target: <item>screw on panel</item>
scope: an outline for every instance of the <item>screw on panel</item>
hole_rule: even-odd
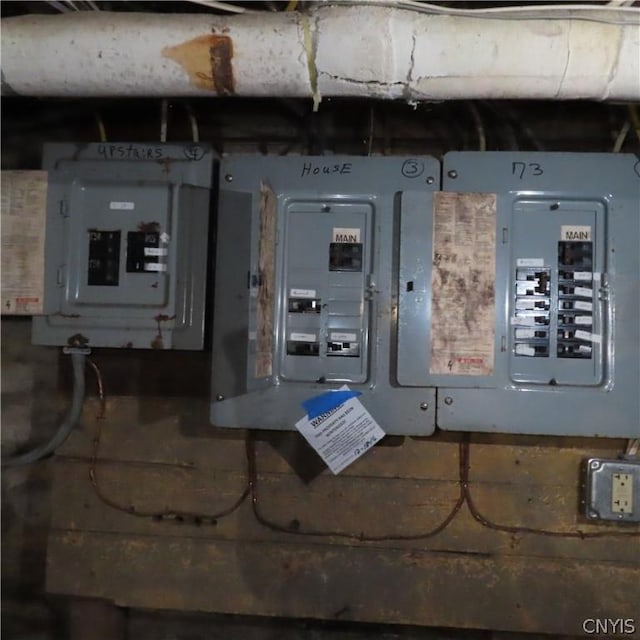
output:
[[[226,174],[225,177],[225,181],[230,182],[234,181],[233,180],[233,178],[232,174]]]
[[[420,405],[420,409],[424,411],[428,410],[429,405],[426,402],[422,402]]]
[[[596,461],[592,461],[590,465],[591,469],[597,469],[600,467],[600,463]]]
[[[426,183],[430,185],[433,184],[435,180],[433,176],[428,176],[426,179]]]
[[[221,394],[217,394],[216,397],[216,401],[220,401],[224,400],[224,396]]]
[[[444,398],[444,403],[447,405],[452,405],[453,403],[453,398],[449,396],[448,396]]]
[[[328,205],[323,205],[321,209],[322,212],[329,212],[331,211],[331,207]]]
[[[453,179],[454,179],[458,177],[458,172],[455,170],[449,170],[447,176]]]

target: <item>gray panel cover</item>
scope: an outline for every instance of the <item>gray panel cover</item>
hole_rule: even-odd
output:
[[[201,349],[203,345],[208,228],[214,157],[209,144],[162,144],[107,143],[103,144],[45,144],[43,167],[49,171],[49,184],[45,262],[46,307],[55,311],[49,316],[33,318],[33,341],[37,344],[58,345],[85,344],[90,347],[105,347]]]
[[[280,429],[290,429],[305,414],[300,402],[346,383],[362,392],[361,401],[388,434],[428,435],[434,431],[435,390],[399,386],[396,377],[397,288],[399,272],[397,246],[403,207],[417,207],[425,216],[432,209],[432,194],[439,184],[439,163],[433,158],[376,158],[329,156],[325,157],[229,157],[222,163],[217,260],[211,422],[217,426]],[[263,205],[266,189],[275,197],[275,295],[273,299],[273,338],[270,375],[255,375],[266,372],[264,357],[256,358],[256,343],[262,332],[257,318],[264,282],[259,263],[261,207],[261,186]],[[238,242],[238,252],[229,251],[226,242]],[[248,343],[248,351],[231,347]]]
[[[438,378],[438,427],[449,430],[484,431],[614,437],[640,437],[640,161],[632,155],[548,153],[457,153],[446,154],[443,171],[445,191],[497,193],[498,243],[496,261],[496,363],[492,377],[451,376],[451,382]],[[548,356],[534,357],[525,345],[522,356],[516,353],[516,276],[519,261],[535,260],[531,272],[547,269],[550,275]],[[559,254],[562,238],[579,238],[583,227],[590,229],[590,266],[579,268],[594,275],[583,284],[593,289],[581,298],[563,295],[563,269]],[[562,323],[567,315],[591,322],[572,355],[591,354],[583,358],[559,358],[563,345]]]

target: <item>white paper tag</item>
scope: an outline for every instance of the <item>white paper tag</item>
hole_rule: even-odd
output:
[[[360,228],[333,228],[332,239],[332,243],[360,243]]]
[[[544,258],[518,258],[516,261],[516,265],[519,267],[544,267]]]
[[[144,269],[145,271],[154,272],[163,272],[167,271],[167,266],[166,264],[158,263],[145,263]]]
[[[574,291],[574,295],[579,296],[585,297],[592,298],[593,294],[593,290],[589,288],[583,287],[575,287]]]
[[[169,253],[167,248],[152,247],[144,247],[144,256],[165,256]]]
[[[297,298],[316,298],[316,290],[304,289],[294,289],[296,288],[290,290],[290,297]]]
[[[357,335],[354,333],[332,332],[330,334],[330,340],[337,342],[355,342],[357,339]]]
[[[577,310],[588,311],[592,311],[594,305],[590,302],[584,301],[579,301],[581,300],[574,302],[574,308]]]
[[[573,336],[577,339],[595,343],[600,343],[601,339],[600,335],[581,330],[576,330]]]
[[[592,325],[593,319],[592,321],[592,316],[575,316],[574,321],[575,325]]]
[[[521,344],[517,344],[515,347],[515,352],[517,355],[530,356],[535,356],[535,349],[529,345]]]
[[[111,201],[109,204],[109,210],[135,210],[135,202],[125,202]]]
[[[337,474],[364,454],[385,436],[384,432],[358,399],[354,397],[348,400],[337,407],[311,420],[306,416],[297,422],[295,426],[303,436],[321,457],[333,473]],[[340,390],[349,390],[345,384]]]
[[[573,273],[574,280],[579,281],[590,281],[596,278],[594,278],[594,274],[591,272],[585,272],[577,271]]]
[[[591,241],[591,226],[583,225],[561,225],[561,241],[584,241],[588,242]]]
[[[525,329],[517,328],[515,331],[515,339],[530,339],[535,337],[535,330],[526,328]]]
[[[316,342],[317,340],[315,334],[308,333],[292,332],[289,339],[292,341],[303,342]]]

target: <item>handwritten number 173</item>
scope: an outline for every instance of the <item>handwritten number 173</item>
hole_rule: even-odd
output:
[[[512,164],[512,175],[516,175],[521,179],[525,178],[525,174],[531,176],[538,176],[543,175],[544,172],[540,164],[536,163],[514,162]]]

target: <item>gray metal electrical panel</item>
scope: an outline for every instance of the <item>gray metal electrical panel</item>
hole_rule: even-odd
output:
[[[400,325],[404,315],[419,318],[430,331],[427,340],[432,353],[444,350],[451,372],[434,365],[416,382],[438,386],[438,427],[451,430],[618,437],[639,437],[640,429],[640,162],[635,156],[618,154],[499,153],[449,153],[444,158],[442,208],[434,207],[433,240],[426,228],[421,232],[426,252],[433,256],[431,269],[426,269],[425,278],[431,282],[431,311],[423,304],[410,304],[400,309]],[[437,228],[453,215],[454,233],[474,233],[477,252],[469,272],[457,267],[442,271],[448,252],[445,235],[437,239]],[[457,316],[441,279],[455,277],[456,273],[471,275],[462,283],[466,292]],[[433,317],[435,305],[449,314],[449,321],[460,331],[455,338]],[[495,260],[495,287],[484,274],[482,243]],[[490,247],[486,225],[495,220],[495,243]],[[467,225],[463,217],[470,216],[473,222]],[[412,334],[419,332],[419,319]]]
[[[434,192],[439,187],[440,166],[434,158],[374,158],[338,156],[270,158],[248,157],[226,158],[221,167],[217,244],[211,421],[217,426],[291,429],[304,413],[302,401],[345,384],[362,394],[359,399],[388,434],[431,434],[435,427],[435,388],[398,388],[395,362],[399,273],[398,244],[401,222],[405,216],[417,218],[430,216]]]
[[[48,315],[33,318],[33,340],[35,344],[168,349],[201,349],[203,345],[208,232],[213,171],[213,156],[210,146],[201,144],[155,144],[106,143],[102,144],[45,144],[43,165],[49,174],[45,263],[45,305]]]
[[[544,153],[455,153],[444,157],[443,190],[438,192],[438,164],[430,158],[231,158],[224,162],[221,179],[215,312],[212,423],[222,426],[290,429],[302,414],[301,401],[344,384],[363,392],[362,402],[388,434],[428,434],[434,430],[433,398],[437,398],[435,424],[444,430],[617,437],[640,437],[640,161],[631,155]]]

